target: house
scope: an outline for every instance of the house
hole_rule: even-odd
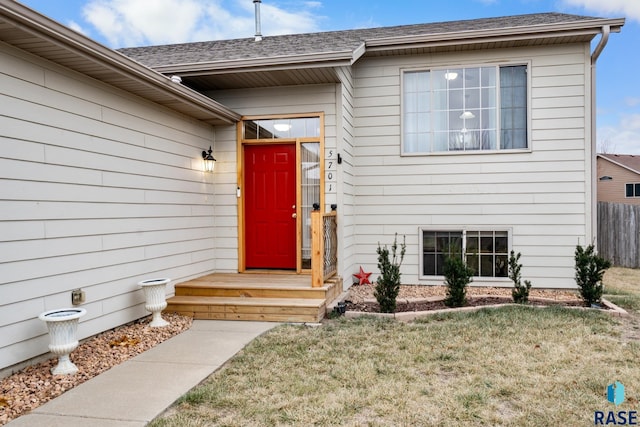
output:
[[[82,338],[146,315],[137,281],[152,277],[171,277],[174,281],[168,292],[175,304],[189,298],[178,294],[178,285],[215,273],[225,277],[258,278],[246,297],[258,291],[270,273],[286,271],[291,282],[301,277],[323,287],[327,263],[347,285],[359,267],[376,272],[376,246],[392,243],[395,233],[406,236],[407,252],[402,269],[403,283],[442,284],[442,262],[447,249],[462,251],[476,272],[475,285],[509,285],[505,265],[510,249],[522,253],[523,275],[538,287],[574,288],[573,254],[576,244],[589,244],[595,236],[595,136],[595,64],[611,33],[619,32],[625,20],[548,13],[453,22],[111,50],[13,1],[0,3],[0,163],[0,227],[2,275],[0,279],[0,370],[47,352],[47,332],[37,317],[40,312],[69,305],[71,290],[84,289],[88,314],[79,325]],[[211,147],[217,161],[213,174],[202,170],[202,152]],[[278,291],[294,293],[293,285]]]
[[[608,154],[597,154],[597,200],[600,202],[607,202],[640,205],[640,156],[636,155]]]

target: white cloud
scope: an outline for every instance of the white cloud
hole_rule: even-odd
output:
[[[625,104],[629,107],[635,107],[640,105],[640,98],[628,97],[626,97],[625,100]]]
[[[608,140],[611,146],[614,147],[615,154],[640,154],[640,113],[632,113],[621,116],[618,123],[612,126],[607,126],[598,128],[598,141],[602,142]]]
[[[621,122],[621,126],[625,129],[632,131],[640,131],[640,113],[636,113],[634,114],[627,114],[622,117]]]
[[[67,24],[68,27],[75,31],[84,35],[88,35],[87,33],[77,22],[73,21],[69,21]]]
[[[100,32],[111,47],[133,46],[176,43],[207,40],[251,37],[255,34],[254,4],[246,0],[155,0],[151,2],[147,0],[90,0],[83,9],[84,18]],[[312,10],[320,8],[322,3],[315,1],[298,3],[290,10],[263,3],[261,7],[261,26],[263,36],[317,31],[317,23],[320,17],[313,14]]]
[[[306,7],[311,8],[318,8],[318,9],[322,7],[322,2],[318,1],[305,1],[304,4]]]
[[[272,34],[286,34],[314,32],[318,30],[316,22],[316,18],[312,13],[307,10],[289,12],[274,6],[263,4],[261,11],[263,34],[267,35]]]
[[[562,0],[563,3],[568,6],[581,7],[591,12],[594,12],[600,15],[618,17],[622,16],[632,20],[640,21],[640,1],[636,0]]]

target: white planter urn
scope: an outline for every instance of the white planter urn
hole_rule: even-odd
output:
[[[46,322],[50,337],[50,343],[48,347],[51,352],[58,356],[58,364],[50,371],[55,375],[65,375],[77,373],[78,369],[76,365],[72,363],[69,356],[72,351],[76,349],[79,343],[77,337],[77,327],[79,318],[86,314],[86,310],[81,308],[66,308],[47,311],[39,315],[40,319]]]
[[[152,320],[149,326],[152,327],[163,327],[170,324],[161,317],[161,313],[167,306],[165,295],[165,291],[166,285],[172,280],[168,278],[159,278],[157,279],[151,279],[138,282],[138,285],[142,287],[145,297],[145,310],[152,312]]]

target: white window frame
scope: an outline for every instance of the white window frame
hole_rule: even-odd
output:
[[[528,153],[532,152],[532,147],[531,128],[532,118],[531,71],[532,67],[531,60],[523,60],[523,61],[487,63],[454,64],[443,66],[402,68],[400,75],[400,156],[416,156],[466,155],[481,155],[503,153]],[[514,149],[497,149],[489,150],[485,149],[424,152],[409,152],[405,151],[405,109],[404,96],[405,90],[404,85],[406,73],[425,71],[440,71],[449,69],[460,68],[462,69],[469,68],[496,67],[499,71],[500,67],[508,67],[510,66],[526,66],[527,82],[527,147]],[[500,126],[501,122],[501,103],[499,86],[497,86],[496,92],[496,107],[497,111],[496,118],[496,145],[500,147],[501,130]],[[497,83],[500,78],[499,73],[496,78]]]
[[[418,228],[419,254],[419,272],[418,274],[419,280],[438,281],[444,281],[444,275],[428,276],[423,274],[424,269],[423,244],[423,232],[461,232],[462,236],[463,254],[465,254],[465,264],[466,262],[466,238],[467,232],[507,232],[507,255],[509,255],[512,249],[512,228],[506,227],[475,227],[471,226],[457,227],[453,227],[449,226],[445,227],[424,226]],[[484,283],[509,283],[512,281],[507,277],[497,277],[473,276],[473,282]]]
[[[640,184],[640,182],[628,182],[626,183],[625,184],[625,198],[631,199],[634,198],[640,198],[640,194],[636,194],[635,188],[636,190],[636,185]],[[633,191],[633,196],[628,196],[627,193],[627,187],[628,185],[632,185]]]

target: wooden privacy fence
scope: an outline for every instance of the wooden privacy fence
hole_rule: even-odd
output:
[[[311,211],[312,235],[312,287],[321,287],[327,279],[331,277],[337,273],[337,214],[335,210],[329,213],[322,213],[319,211]]]
[[[616,266],[635,268],[640,268],[640,206],[616,203],[598,202],[597,216],[598,220],[598,252],[600,256],[609,260]]]

